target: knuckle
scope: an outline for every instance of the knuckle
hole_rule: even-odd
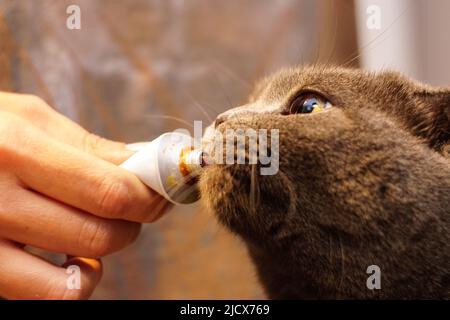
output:
[[[15,116],[9,113],[3,112],[1,112],[0,123],[0,129],[2,134],[0,135],[4,136],[6,134],[8,137],[16,133],[18,129],[19,119]]]
[[[92,133],[86,132],[84,136],[83,142],[83,146],[84,150],[89,151],[93,151],[98,149],[102,143],[103,138],[100,137]]]
[[[20,114],[27,119],[33,120],[34,121],[38,121],[43,119],[47,117],[48,113],[51,108],[43,99],[37,96],[33,95],[23,95],[23,101],[20,108]]]
[[[0,116],[0,162],[4,162],[9,160],[15,153],[16,148],[20,141],[24,133],[24,128],[18,117],[7,113],[2,113]]]
[[[80,248],[84,251],[91,257],[99,257],[104,256],[110,253],[114,250],[114,231],[112,226],[108,222],[104,221],[93,222],[91,221],[86,221],[83,226],[79,235],[79,244]]]
[[[132,201],[128,186],[126,181],[111,181],[111,179],[104,179],[100,184],[98,191],[98,195],[96,197],[98,204],[99,213],[106,216],[110,218],[122,218],[131,204]]]
[[[35,95],[27,94],[25,94],[24,97],[24,101],[25,101],[24,105],[26,105],[31,109],[37,109],[35,110],[45,109],[49,107],[47,103],[41,98]]]

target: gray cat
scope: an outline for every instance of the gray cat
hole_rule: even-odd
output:
[[[205,134],[205,147],[211,149],[212,131],[217,130],[223,132],[228,128],[279,129],[279,172],[274,175],[259,175],[254,165],[214,165],[207,168],[199,180],[204,203],[214,212],[220,222],[243,239],[256,266],[260,280],[270,298],[354,298],[358,299],[375,298],[389,299],[406,298],[450,298],[450,90],[434,88],[410,80],[396,73],[388,72],[376,74],[354,69],[306,67],[284,70],[260,81],[246,106],[233,109],[219,116]],[[368,287],[368,267],[374,265],[380,268],[381,289]]]

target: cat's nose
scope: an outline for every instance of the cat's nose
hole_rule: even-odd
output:
[[[254,114],[243,107],[236,107],[238,108],[231,109],[225,112],[218,115],[215,121],[214,127],[217,128],[218,126],[226,121],[237,118],[242,116],[249,115]]]

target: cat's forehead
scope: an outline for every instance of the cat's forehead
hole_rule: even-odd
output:
[[[334,94],[338,94],[351,91],[358,92],[363,92],[380,87],[387,87],[400,84],[404,86],[408,83],[407,79],[396,73],[388,72],[377,74],[357,69],[350,69],[335,67],[304,67],[300,68],[292,68],[284,69],[262,80],[258,85],[256,90],[253,95],[253,98],[270,102],[279,102],[284,100],[297,91],[303,89],[311,89],[322,90]]]
[[[333,68],[308,67],[302,68],[292,68],[284,69],[262,80],[259,85],[259,92],[255,93],[260,98],[272,101],[281,100],[294,91],[303,88],[316,88],[333,89],[337,90],[340,88],[356,85],[363,86],[373,79],[373,75],[353,69]]]

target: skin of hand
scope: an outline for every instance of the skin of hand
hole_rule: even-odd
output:
[[[61,115],[37,96],[0,92],[0,296],[7,299],[85,299],[89,297],[101,278],[102,266],[99,258],[121,249],[133,242],[140,232],[140,223],[154,221],[162,215],[168,205],[167,201],[148,188],[134,175],[117,166],[134,153],[125,148],[125,144],[104,139],[88,132],[75,123]],[[62,266],[57,266],[25,250],[26,245],[43,249],[52,252],[64,253],[70,257]],[[69,289],[67,284],[68,275],[65,266],[77,265],[81,272],[81,289]]]

